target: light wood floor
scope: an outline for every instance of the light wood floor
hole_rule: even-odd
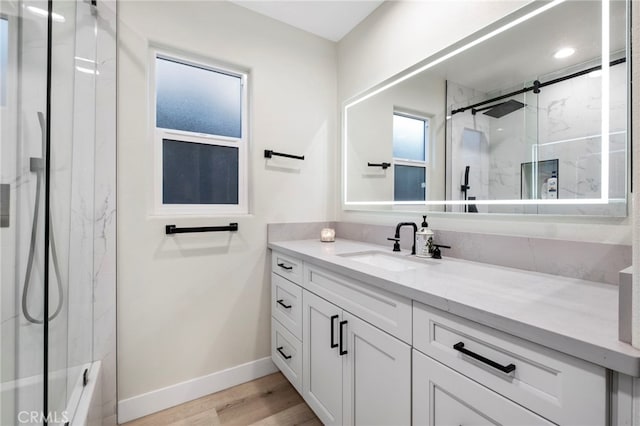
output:
[[[250,382],[213,394],[183,404],[124,424],[126,426],[177,426],[250,425],[273,426],[299,425],[310,426],[323,425],[284,376],[278,372]]]

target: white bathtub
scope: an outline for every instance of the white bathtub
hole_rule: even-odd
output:
[[[70,423],[71,426],[97,426],[102,425],[102,409],[101,378],[101,361],[94,361],[91,365],[88,375],[88,382],[82,392],[72,420]]]
[[[48,425],[63,425],[68,421],[71,426],[97,426],[102,424],[101,382],[100,361],[73,368],[67,373],[73,377],[78,377],[73,389],[69,389],[69,398],[67,406],[62,412],[57,411],[50,413]],[[21,425],[42,425],[42,416],[39,410],[42,408],[42,376],[33,376],[1,384],[0,389],[0,424],[5,425],[16,424]],[[57,384],[67,380],[67,374],[53,372],[49,377],[50,388],[55,389]],[[87,386],[83,386],[81,373],[85,368],[89,369]],[[55,400],[55,394],[50,400]]]

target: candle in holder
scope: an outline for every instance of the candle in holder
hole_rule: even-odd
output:
[[[324,242],[334,242],[335,240],[335,230],[330,228],[325,228],[321,230],[321,241]]]

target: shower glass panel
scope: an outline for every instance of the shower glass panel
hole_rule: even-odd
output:
[[[6,24],[6,40],[0,45],[4,50],[2,56],[8,58],[1,79],[5,87],[5,102],[0,109],[1,122],[0,161],[0,182],[8,196],[2,198],[2,210],[8,213],[0,232],[0,300],[1,304],[0,355],[1,368],[0,389],[0,424],[18,424],[19,412],[40,413],[44,408],[45,359],[44,325],[28,321],[25,312],[42,322],[44,303],[43,285],[44,279],[44,190],[46,176],[42,171],[43,146],[47,85],[47,22],[46,17],[47,1],[32,0],[27,2],[0,2],[0,15]]]
[[[470,199],[486,200],[519,199],[521,190],[521,162],[513,159],[523,159],[527,162],[532,162],[535,151],[531,148],[537,139],[536,119],[537,110],[535,100],[522,93],[492,103],[488,106],[452,115],[447,122],[447,143],[451,168],[449,172],[451,187],[450,198],[455,200]],[[455,109],[482,102],[520,90],[528,83],[495,91],[484,92],[447,81],[448,93],[455,93],[449,96],[449,110]],[[463,205],[448,207],[448,211],[490,213],[522,213],[525,209],[520,205],[480,205],[470,210]]]
[[[0,83],[2,88],[0,158],[0,212],[3,216],[0,232],[0,299],[2,319],[0,361],[0,424],[64,424],[72,419],[82,391],[82,376],[92,360],[93,320],[93,289],[95,102],[95,86],[98,73],[96,59],[96,19],[89,2],[25,0],[16,2],[0,2]],[[51,35],[49,39],[49,7],[51,7]],[[46,160],[47,146],[50,158],[48,168]],[[50,86],[50,105],[46,103]],[[51,66],[48,74],[48,56]]]

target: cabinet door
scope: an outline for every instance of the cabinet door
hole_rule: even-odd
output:
[[[347,351],[343,361],[344,368],[343,383],[344,425],[409,425],[411,421],[411,350],[410,346],[349,313],[343,312],[343,329],[339,334],[343,340],[343,349]]]
[[[325,425],[342,424],[342,358],[339,353],[338,343],[339,333],[339,325],[342,315],[341,309],[323,299],[304,290],[303,295],[303,396],[306,401]]]
[[[445,426],[452,425],[518,425],[522,426],[535,425],[553,425],[550,422],[530,411],[425,355],[413,349],[413,425]]]

